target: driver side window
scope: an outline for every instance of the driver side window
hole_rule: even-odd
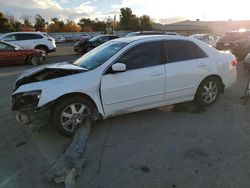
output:
[[[160,42],[149,42],[141,44],[140,44],[132,48],[121,57],[117,62],[126,64],[127,70],[131,70],[136,69],[148,67],[158,65],[160,64]]]

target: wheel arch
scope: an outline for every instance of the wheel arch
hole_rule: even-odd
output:
[[[55,105],[61,101],[62,100],[67,99],[65,98],[76,97],[83,97],[87,99],[94,105],[96,109],[98,109],[96,104],[94,100],[88,95],[84,93],[76,92],[71,92],[73,93],[68,93],[61,96],[56,99],[55,98],[54,105]]]
[[[45,47],[47,50],[48,52],[49,50],[48,46],[47,46],[43,44],[38,44],[40,45],[36,45],[35,48],[36,49],[38,49],[40,47]]]
[[[216,74],[211,74],[213,75],[210,75],[202,79],[202,81],[200,82],[195,94],[195,96],[197,92],[203,81],[204,82],[206,79],[213,78],[217,79],[220,83],[220,93],[223,93],[224,91],[225,86],[221,77],[222,76],[220,76]]]

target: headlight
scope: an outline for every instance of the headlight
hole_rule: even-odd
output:
[[[31,91],[20,93],[18,93],[12,96],[12,110],[22,110],[20,111],[32,109],[37,107],[42,91],[40,90],[33,90],[35,91]]]

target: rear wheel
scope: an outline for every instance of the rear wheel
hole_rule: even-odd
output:
[[[43,51],[44,51],[47,57],[48,52],[48,48],[45,46],[38,46],[35,48]]]
[[[208,78],[203,81],[202,82],[199,87],[195,96],[195,101],[196,101],[198,105],[203,106],[208,106],[214,103],[217,99],[219,95],[220,91],[221,84],[219,80],[217,78],[213,77],[209,78]]]
[[[67,136],[73,136],[77,129],[84,121],[86,117],[90,115],[93,111],[94,110],[94,106],[89,100],[84,97],[77,96],[75,97],[65,98],[65,99],[60,101],[60,102],[55,108],[55,110],[53,114],[53,121],[56,126],[59,130],[62,133]]]

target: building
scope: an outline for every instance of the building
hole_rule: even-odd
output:
[[[193,34],[202,33],[208,33],[212,34],[221,35],[228,31],[233,31],[238,30],[243,28],[245,29],[249,29],[250,31],[250,20],[242,21],[235,21],[231,20],[227,21],[201,21],[198,19],[195,21],[186,20],[184,21],[178,22],[164,25],[160,24],[156,24],[155,27],[156,30],[164,30],[172,32],[176,32],[180,34],[181,35],[188,36]]]

